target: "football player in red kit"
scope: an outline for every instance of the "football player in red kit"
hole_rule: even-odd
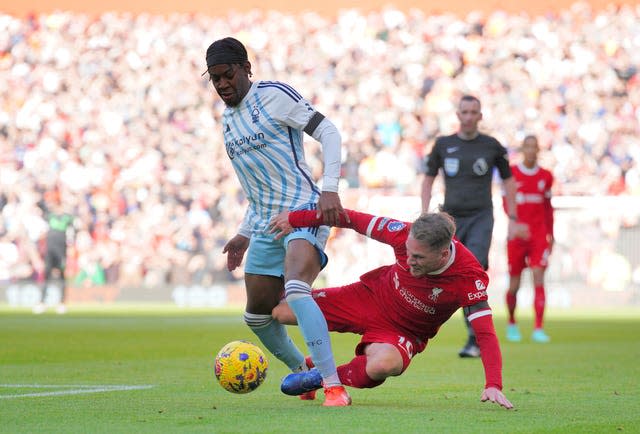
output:
[[[441,325],[462,307],[476,334],[485,374],[485,386],[480,400],[494,402],[508,409],[514,407],[502,392],[502,357],[492,318],[492,312],[487,301],[488,276],[474,255],[455,238],[455,222],[447,212],[425,213],[412,223],[372,215],[346,209],[350,222],[342,215],[338,227],[351,228],[366,236],[392,246],[397,262],[365,273],[358,282],[346,286],[313,290],[312,294],[326,318],[330,331],[358,333],[363,336],[355,351],[356,357],[348,363],[338,367],[339,380],[345,385],[358,388],[371,388],[382,384],[388,376],[398,376],[407,369],[413,356],[423,351],[428,341],[436,335]],[[272,232],[279,232],[278,238],[299,227],[323,225],[315,211],[282,212],[272,220]],[[315,369],[287,375],[282,381],[281,390],[288,395],[304,395],[322,387],[322,379]],[[295,324],[295,317],[285,301],[272,311],[272,317],[285,324]]]
[[[534,303],[535,323],[532,338],[533,342],[545,343],[551,340],[542,327],[545,304],[544,274],[548,264],[548,259],[553,243],[553,209],[551,203],[551,189],[553,182],[553,174],[536,163],[539,150],[538,139],[530,134],[524,140],[521,149],[523,157],[522,162],[511,167],[517,186],[516,200],[517,208],[517,222],[528,226],[528,237],[515,237],[508,240],[507,247],[510,281],[506,297],[506,302],[509,315],[507,329],[507,340],[518,343],[522,338],[515,317],[518,291],[520,287],[522,271],[527,267],[531,268],[534,290]]]

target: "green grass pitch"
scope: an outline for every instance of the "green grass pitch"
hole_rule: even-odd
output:
[[[463,342],[464,328],[460,315],[455,315],[402,376],[388,379],[381,387],[367,390],[349,389],[355,404],[348,408],[323,408],[321,399],[307,402],[280,394],[279,381],[287,372],[283,365],[267,353],[270,363],[266,383],[250,394],[236,396],[219,387],[213,373],[213,357],[225,343],[239,338],[258,342],[241,320],[241,313],[159,307],[149,308],[120,307],[74,308],[64,317],[52,313],[36,316],[27,311],[0,307],[0,432],[7,433],[343,433],[558,432],[640,432],[640,310],[593,312],[549,312],[546,325],[553,343],[542,345],[529,342],[531,317],[522,318],[523,343],[504,343],[505,316],[496,311],[496,327],[501,339],[504,363],[504,392],[517,408],[509,411],[493,404],[479,402],[484,378],[480,360],[458,359],[457,351]],[[333,334],[334,353],[339,364],[351,359],[358,336]],[[296,327],[289,330],[301,348],[302,341]]]

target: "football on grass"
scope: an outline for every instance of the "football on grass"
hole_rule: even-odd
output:
[[[266,377],[268,366],[268,362],[263,352],[259,347],[248,341],[238,340],[226,344],[218,353],[215,359],[215,374],[218,381],[223,388],[232,393],[243,394],[251,392],[260,386],[264,381]]]

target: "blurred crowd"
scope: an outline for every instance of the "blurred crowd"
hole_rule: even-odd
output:
[[[203,74],[205,49],[213,40],[232,34],[247,45],[255,79],[288,81],[337,125],[343,136],[343,184],[346,206],[357,207],[361,195],[418,196],[424,158],[437,135],[453,133],[457,127],[456,102],[462,93],[472,93],[482,99],[484,118],[480,129],[499,138],[517,160],[517,148],[525,134],[538,134],[542,148],[541,163],[555,172],[557,195],[628,195],[640,198],[640,14],[640,8],[632,6],[596,12],[583,3],[568,10],[539,18],[501,13],[471,14],[464,18],[387,9],[365,14],[351,9],[331,20],[312,13],[293,15],[265,11],[221,16],[104,14],[95,17],[65,12],[21,18],[0,14],[0,282],[42,278],[42,264],[39,258],[47,228],[45,211],[56,205],[75,217],[69,243],[67,276],[77,285],[110,284],[125,287],[236,281],[242,274],[226,272],[222,246],[234,235],[245,211],[244,197],[223,148],[220,119],[224,106]],[[307,137],[305,154],[320,179],[322,158],[318,143]],[[328,251],[335,264],[362,246],[344,246],[338,241]]]

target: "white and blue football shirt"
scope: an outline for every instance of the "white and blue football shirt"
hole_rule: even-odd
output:
[[[285,83],[274,81],[258,81],[253,83],[249,91],[237,107],[226,107],[222,118],[225,148],[244,191],[249,204],[240,232],[247,236],[246,230],[252,233],[266,233],[271,217],[285,210],[295,209],[309,203],[316,203],[321,193],[311,176],[311,172],[305,160],[303,145],[303,130],[317,110],[293,88]]]

